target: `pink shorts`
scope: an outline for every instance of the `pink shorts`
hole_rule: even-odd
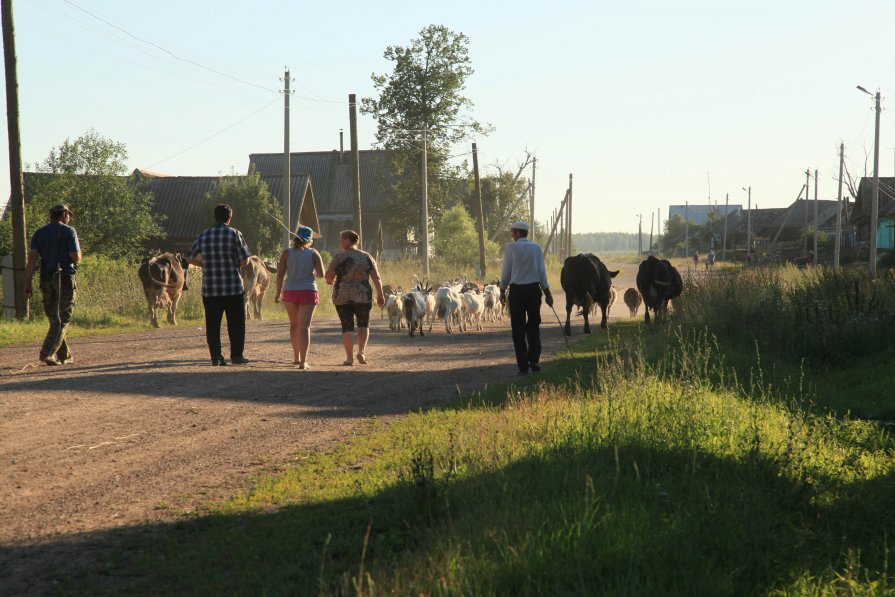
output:
[[[285,290],[282,294],[282,300],[285,302],[301,305],[315,305],[319,304],[319,291],[299,290]]]

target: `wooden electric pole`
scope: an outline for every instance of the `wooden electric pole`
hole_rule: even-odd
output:
[[[651,252],[652,247],[653,243],[653,236],[655,217],[655,213],[651,213],[651,224],[649,242],[647,249],[648,252]]]
[[[19,123],[19,113],[17,67],[17,59],[15,47],[15,35],[13,17],[12,0],[2,0],[2,31],[4,51],[9,154],[10,189],[9,210],[12,221],[13,278],[15,283],[14,299],[15,315],[16,319],[26,319],[28,315],[28,301],[24,293],[26,257],[26,230],[21,152],[21,141]]]
[[[291,165],[290,142],[290,82],[291,82],[289,70],[287,66],[284,73],[284,121],[283,188],[282,207],[283,223],[285,224],[283,237],[284,241],[284,247],[289,248],[291,241],[291,237],[290,233],[293,229],[293,225],[291,219]]]
[[[808,251],[808,245],[807,241],[808,235],[808,205],[810,185],[810,168],[806,170],[806,176],[805,199],[803,205],[803,246],[802,257],[807,259]]]
[[[813,245],[813,261],[812,265],[816,266],[818,263],[818,171],[816,168],[814,179],[815,183],[814,192],[814,214],[813,212],[814,220]]]
[[[725,208],[724,221],[722,247],[722,253],[721,260],[726,262],[727,235],[728,226],[729,208],[729,193],[725,193]]]
[[[836,230],[836,234],[834,242],[834,254],[833,265],[835,269],[839,269],[840,265],[841,233],[842,211],[842,188],[844,161],[844,143],[840,143],[839,159],[840,157],[837,203]]]
[[[530,189],[530,239],[532,242],[536,242],[535,232],[536,234],[535,217],[535,193],[536,171],[537,158],[535,156],[532,160],[532,175]]]
[[[479,252],[479,272],[482,280],[484,280],[486,276],[485,235],[484,226],[484,217],[481,193],[480,179],[477,150],[477,144],[472,142],[472,152],[474,176],[475,193],[478,222]],[[532,232],[534,227],[532,219]]]
[[[353,215],[354,225],[354,229],[360,237],[359,247],[363,247],[362,205],[361,200],[359,155],[357,125],[356,94],[349,94],[350,144],[351,142],[352,166]]]
[[[685,204],[685,217],[684,215],[685,223],[685,257],[689,257],[689,221],[688,200]]]
[[[573,243],[572,239],[573,233],[573,218],[572,214],[573,196],[572,187],[573,189],[573,176],[571,172],[569,175],[569,190],[567,204],[567,209],[568,223],[566,233],[566,242],[567,244],[566,257],[570,257],[572,255],[573,247]]]

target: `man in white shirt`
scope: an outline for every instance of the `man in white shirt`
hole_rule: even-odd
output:
[[[513,339],[520,375],[526,375],[530,370],[536,372],[541,370],[539,363],[541,349],[540,332],[539,328],[541,321],[540,314],[542,290],[548,306],[553,307],[553,298],[549,287],[543,253],[541,246],[528,240],[529,224],[520,221],[513,224],[511,230],[513,242],[506,246],[505,251],[500,286],[502,292],[510,287],[509,306]]]

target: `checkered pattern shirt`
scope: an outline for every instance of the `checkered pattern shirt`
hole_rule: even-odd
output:
[[[248,259],[251,254],[241,233],[237,230],[223,223],[219,223],[202,232],[194,242],[187,256],[192,259],[198,255],[202,257],[203,277],[202,295],[206,297],[229,296],[245,293],[239,269],[240,261]]]

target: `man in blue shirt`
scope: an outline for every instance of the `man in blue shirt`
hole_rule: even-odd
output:
[[[509,306],[513,341],[520,375],[526,375],[531,370],[538,373],[541,369],[539,362],[541,350],[540,332],[539,328],[541,321],[540,315],[542,291],[548,306],[553,307],[553,298],[549,287],[543,253],[539,245],[528,240],[529,224],[520,221],[512,225],[511,231],[514,242],[506,245],[500,285],[502,292],[510,287]]]
[[[64,203],[50,208],[50,223],[37,230],[31,239],[30,250],[26,267],[24,293],[29,299],[32,294],[32,280],[38,258],[40,262],[40,285],[44,311],[50,323],[49,329],[40,352],[40,360],[49,365],[59,365],[72,362],[72,354],[67,344],[66,333],[71,320],[76,297],[75,273],[82,256],[76,230],[69,225],[73,215],[71,209]]]
[[[228,365],[222,354],[220,334],[222,318],[226,314],[230,345],[231,363],[244,364],[250,361],[243,356],[245,337],[245,297],[240,268],[246,264],[251,254],[241,233],[230,226],[233,210],[228,204],[219,204],[214,209],[215,225],[200,234],[187,255],[187,259],[190,264],[203,268],[203,281],[202,290],[206,327],[206,335],[213,366]]]

